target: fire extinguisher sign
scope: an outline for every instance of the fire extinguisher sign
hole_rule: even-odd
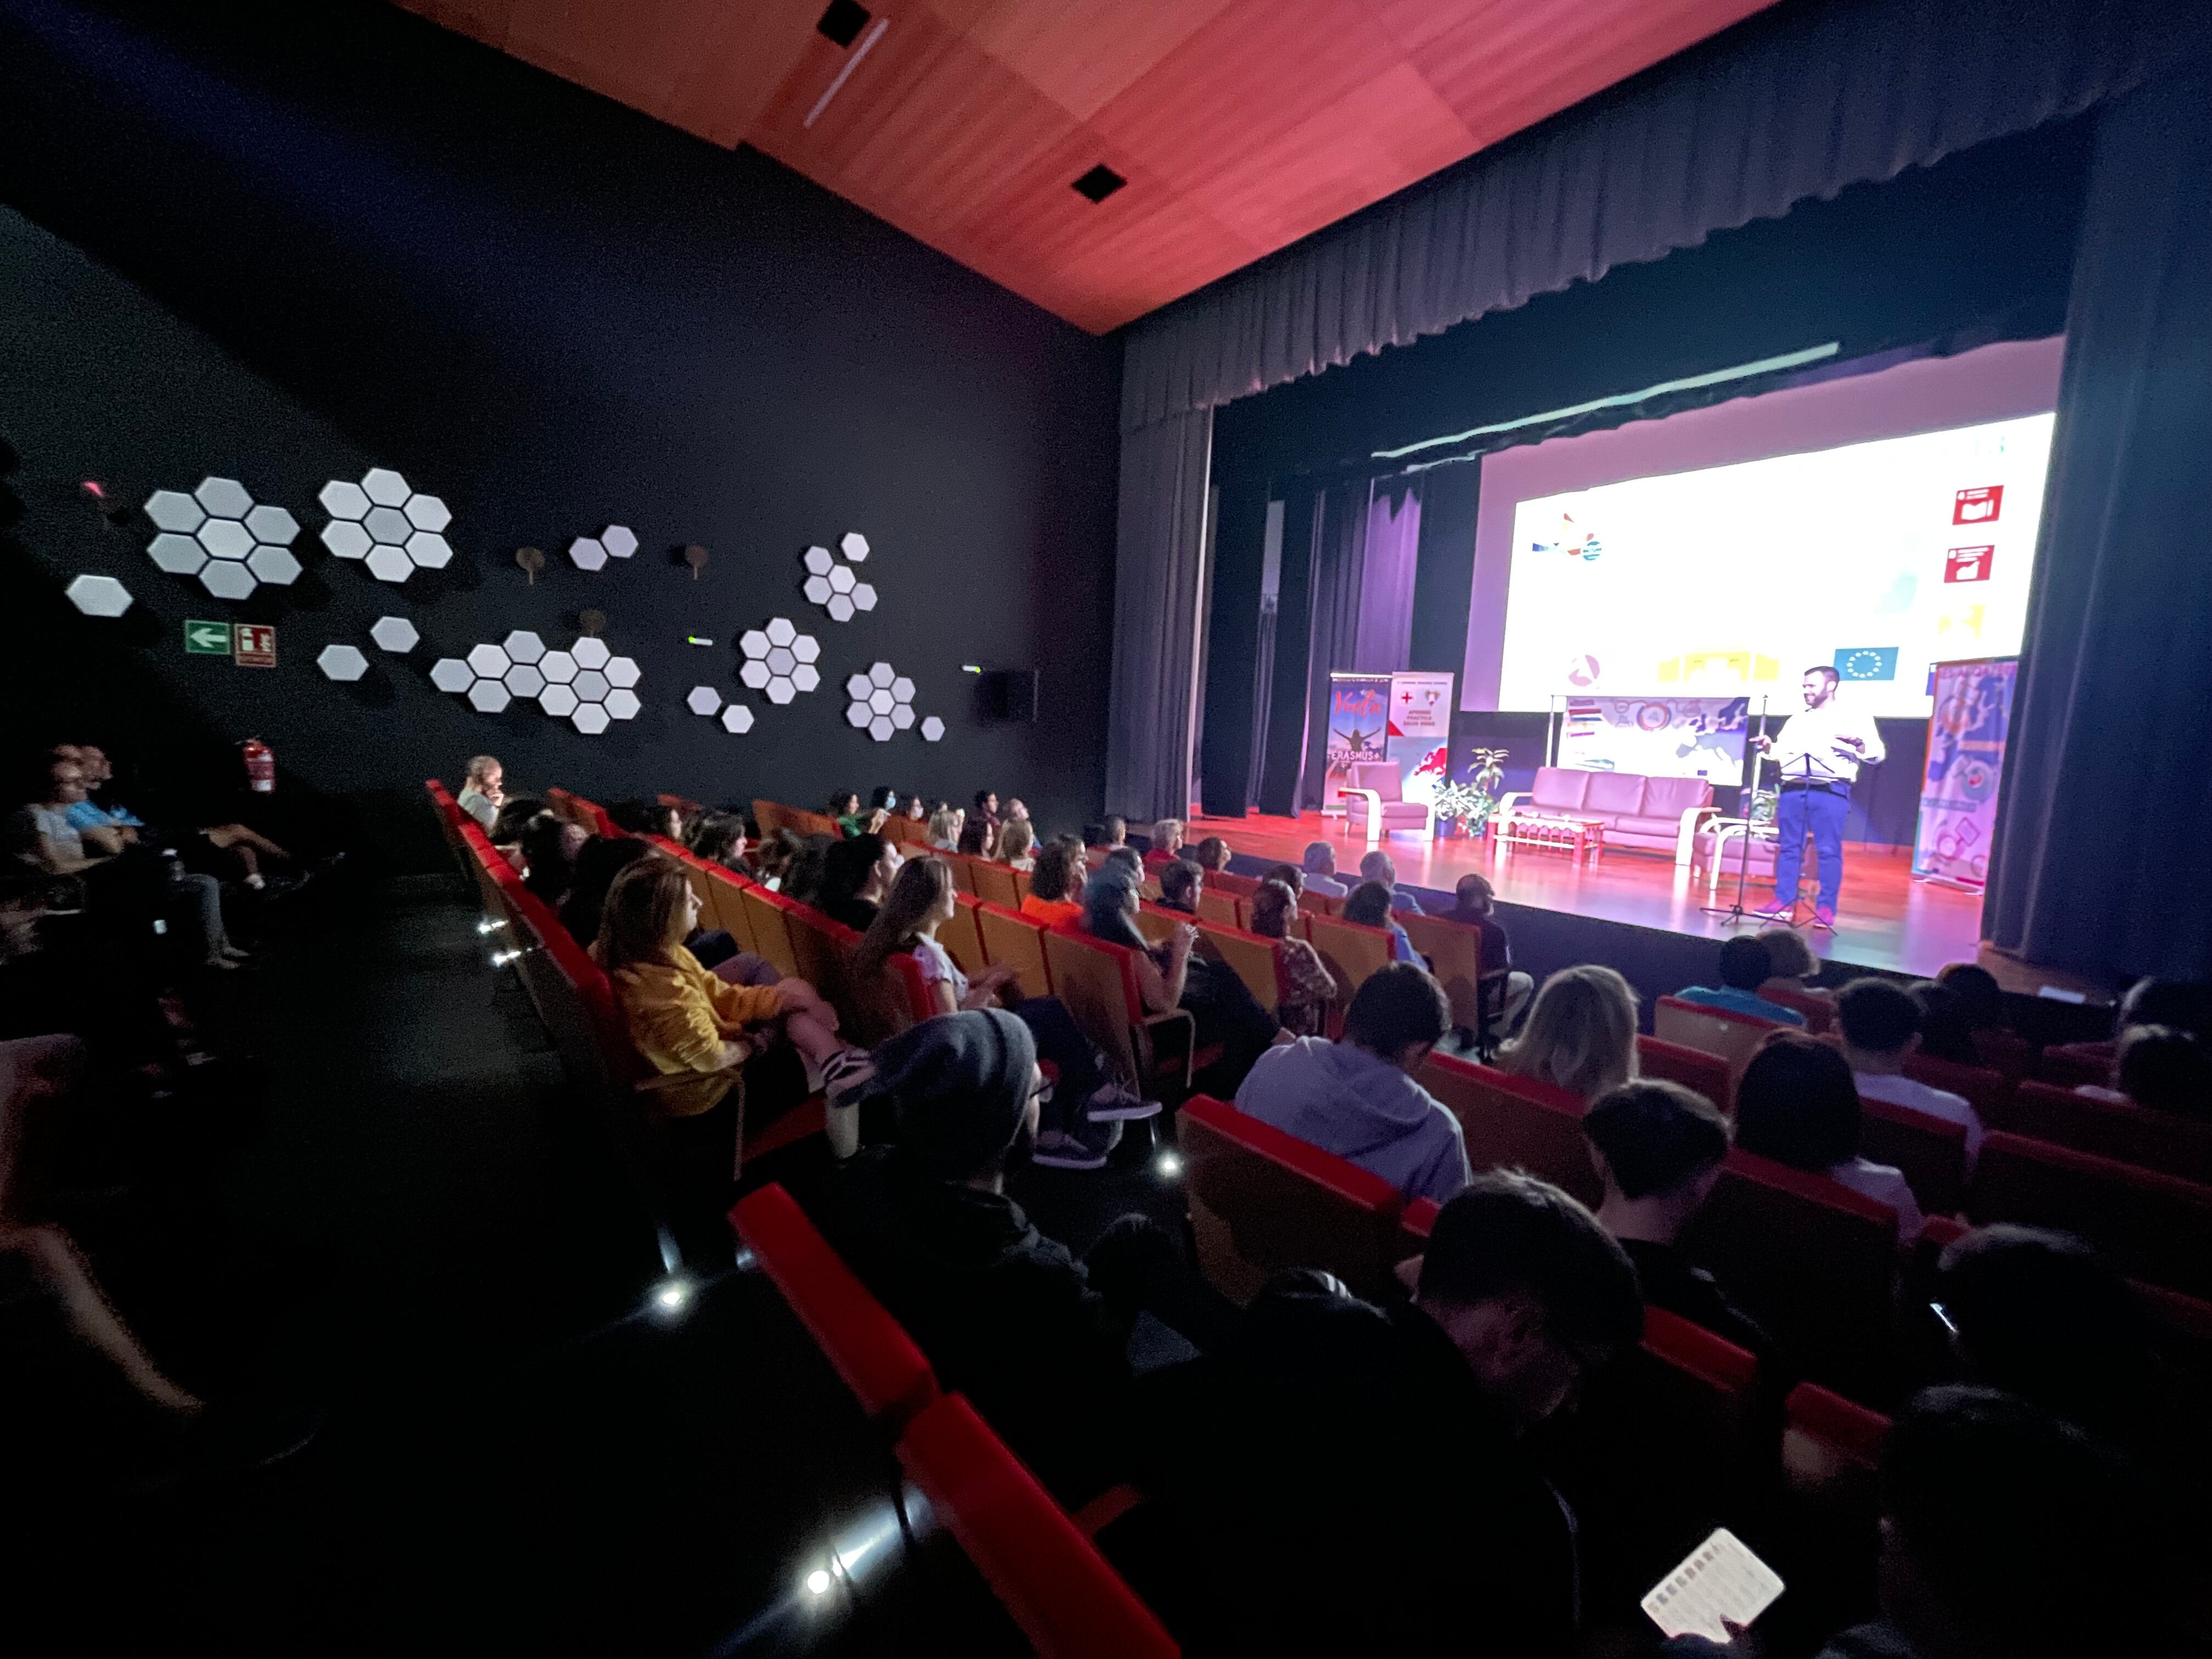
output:
[[[233,656],[236,666],[273,668],[276,665],[276,631],[273,626],[238,623],[234,625]]]

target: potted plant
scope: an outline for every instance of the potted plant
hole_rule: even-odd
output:
[[[1503,749],[1478,749],[1473,751],[1474,771],[1467,781],[1446,785],[1437,792],[1434,809],[1448,836],[1481,836],[1496,808],[1499,787],[1504,779],[1503,764],[1508,751]]]

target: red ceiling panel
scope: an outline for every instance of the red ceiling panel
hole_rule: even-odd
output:
[[[746,143],[1079,326],[1103,331],[1153,309],[1663,58],[1769,3],[1769,0],[867,0],[872,17],[851,46],[840,47],[815,28],[826,0],[398,0],[420,14],[720,144]],[[1129,182],[1097,205],[1072,190],[1074,179],[1103,162]]]

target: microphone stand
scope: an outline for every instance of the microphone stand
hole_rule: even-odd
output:
[[[1701,907],[1701,914],[1720,917],[1735,926],[1753,918],[1745,904],[1753,811],[1757,798],[1759,771],[1765,762],[1765,751],[1753,741],[1747,740],[1747,750],[1752,759],[1751,778],[1744,787],[1741,810],[1745,826],[1740,838],[1738,883],[1734,902],[1727,906]],[[1767,713],[1763,697],[1757,737],[1765,738]]]

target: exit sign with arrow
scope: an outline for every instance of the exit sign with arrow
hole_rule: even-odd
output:
[[[228,656],[232,654],[233,641],[231,625],[226,622],[187,620],[185,624],[185,649],[188,654],[206,654]]]

